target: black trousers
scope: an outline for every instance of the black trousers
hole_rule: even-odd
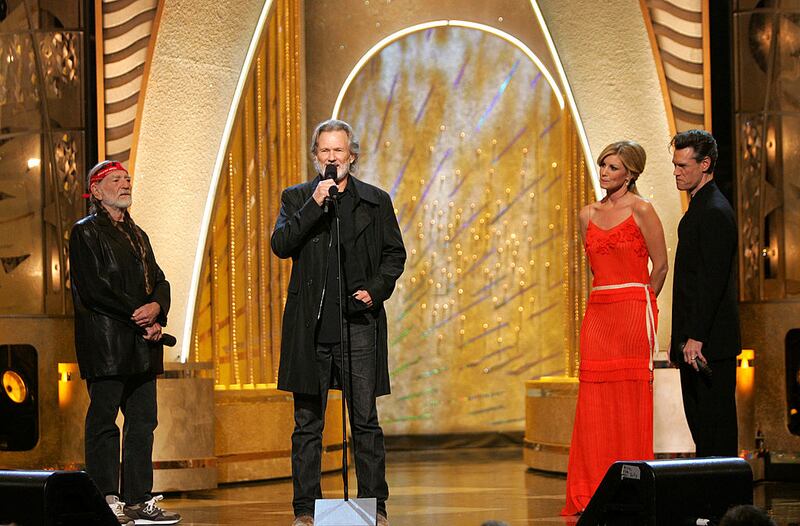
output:
[[[86,470],[104,495],[117,494],[126,504],[138,504],[150,499],[153,482],[153,465],[152,460],[153,436],[157,421],[156,378],[153,374],[106,377],[87,380],[90,401],[85,422],[85,452]],[[122,479],[120,488],[120,431],[115,422],[120,409],[124,416],[122,447]]]
[[[686,418],[695,444],[697,457],[722,456],[738,456],[738,428],[735,398],[736,378],[736,357],[714,361],[708,363],[713,372],[711,380],[696,372],[691,365],[681,362],[680,367],[681,387]]]
[[[379,424],[375,397],[376,371],[376,322],[370,319],[366,324],[347,323],[345,339],[345,368],[341,367],[340,344],[331,345],[317,344],[316,362],[320,383],[320,392],[315,395],[294,393],[294,409],[295,427],[292,436],[292,466],[294,497],[293,504],[295,515],[314,514],[314,500],[322,498],[320,483],[321,471],[322,436],[328,391],[331,386],[332,375],[347,379],[347,405],[352,435],[352,452],[354,456],[358,488],[357,498],[376,498],[378,511],[385,516],[388,487],[385,476],[385,452],[383,432]],[[348,354],[348,337],[350,341]]]

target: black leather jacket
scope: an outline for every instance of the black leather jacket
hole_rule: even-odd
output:
[[[72,293],[75,311],[75,340],[77,357],[82,378],[88,378],[145,373],[159,374],[163,372],[163,345],[144,340],[141,331],[130,318],[135,309],[154,300],[161,306],[161,312],[157,320],[162,326],[166,325],[166,317],[170,304],[170,288],[161,269],[157,266],[148,237],[140,228],[147,250],[147,261],[153,290],[151,294],[146,293],[143,264],[124,235],[116,228],[105,214],[86,216],[73,225],[70,237],[70,272]]]

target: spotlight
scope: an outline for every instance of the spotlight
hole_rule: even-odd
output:
[[[28,397],[28,389],[26,383],[20,374],[12,370],[7,370],[3,373],[2,380],[3,388],[5,393],[11,401],[17,404],[24,403]]]
[[[39,441],[38,392],[38,353],[33,346],[24,344],[0,345],[0,380],[3,392],[0,396],[0,451],[27,451],[33,449]]]

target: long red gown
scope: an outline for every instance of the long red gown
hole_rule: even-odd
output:
[[[561,515],[573,515],[584,510],[608,468],[614,461],[653,459],[653,406],[650,339],[654,339],[657,310],[655,295],[650,287],[630,286],[611,290],[592,290],[581,328],[580,351],[579,391],[568,466],[566,503]],[[590,221],[587,228],[585,247],[593,274],[592,288],[630,283],[649,284],[648,251],[641,232],[632,215],[612,228],[605,231]],[[646,297],[650,299],[654,319],[648,339]]]

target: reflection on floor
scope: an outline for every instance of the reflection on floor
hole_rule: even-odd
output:
[[[413,526],[440,525],[477,526],[489,519],[503,520],[511,526],[529,524],[572,525],[576,520],[558,516],[565,499],[565,480],[564,476],[528,471],[522,460],[521,450],[517,448],[497,449],[463,449],[389,453],[387,473],[391,496],[387,506],[392,526]],[[274,482],[228,485],[217,490],[171,495],[162,503],[165,509],[177,511],[183,515],[182,526],[255,525],[290,526],[293,516],[291,509],[292,487],[289,479]],[[770,510],[779,526],[800,526],[800,484],[757,484],[754,495],[755,503]],[[341,498],[341,475],[324,476],[323,489],[327,498]],[[349,485],[353,492],[356,487],[355,476],[351,469]]]

